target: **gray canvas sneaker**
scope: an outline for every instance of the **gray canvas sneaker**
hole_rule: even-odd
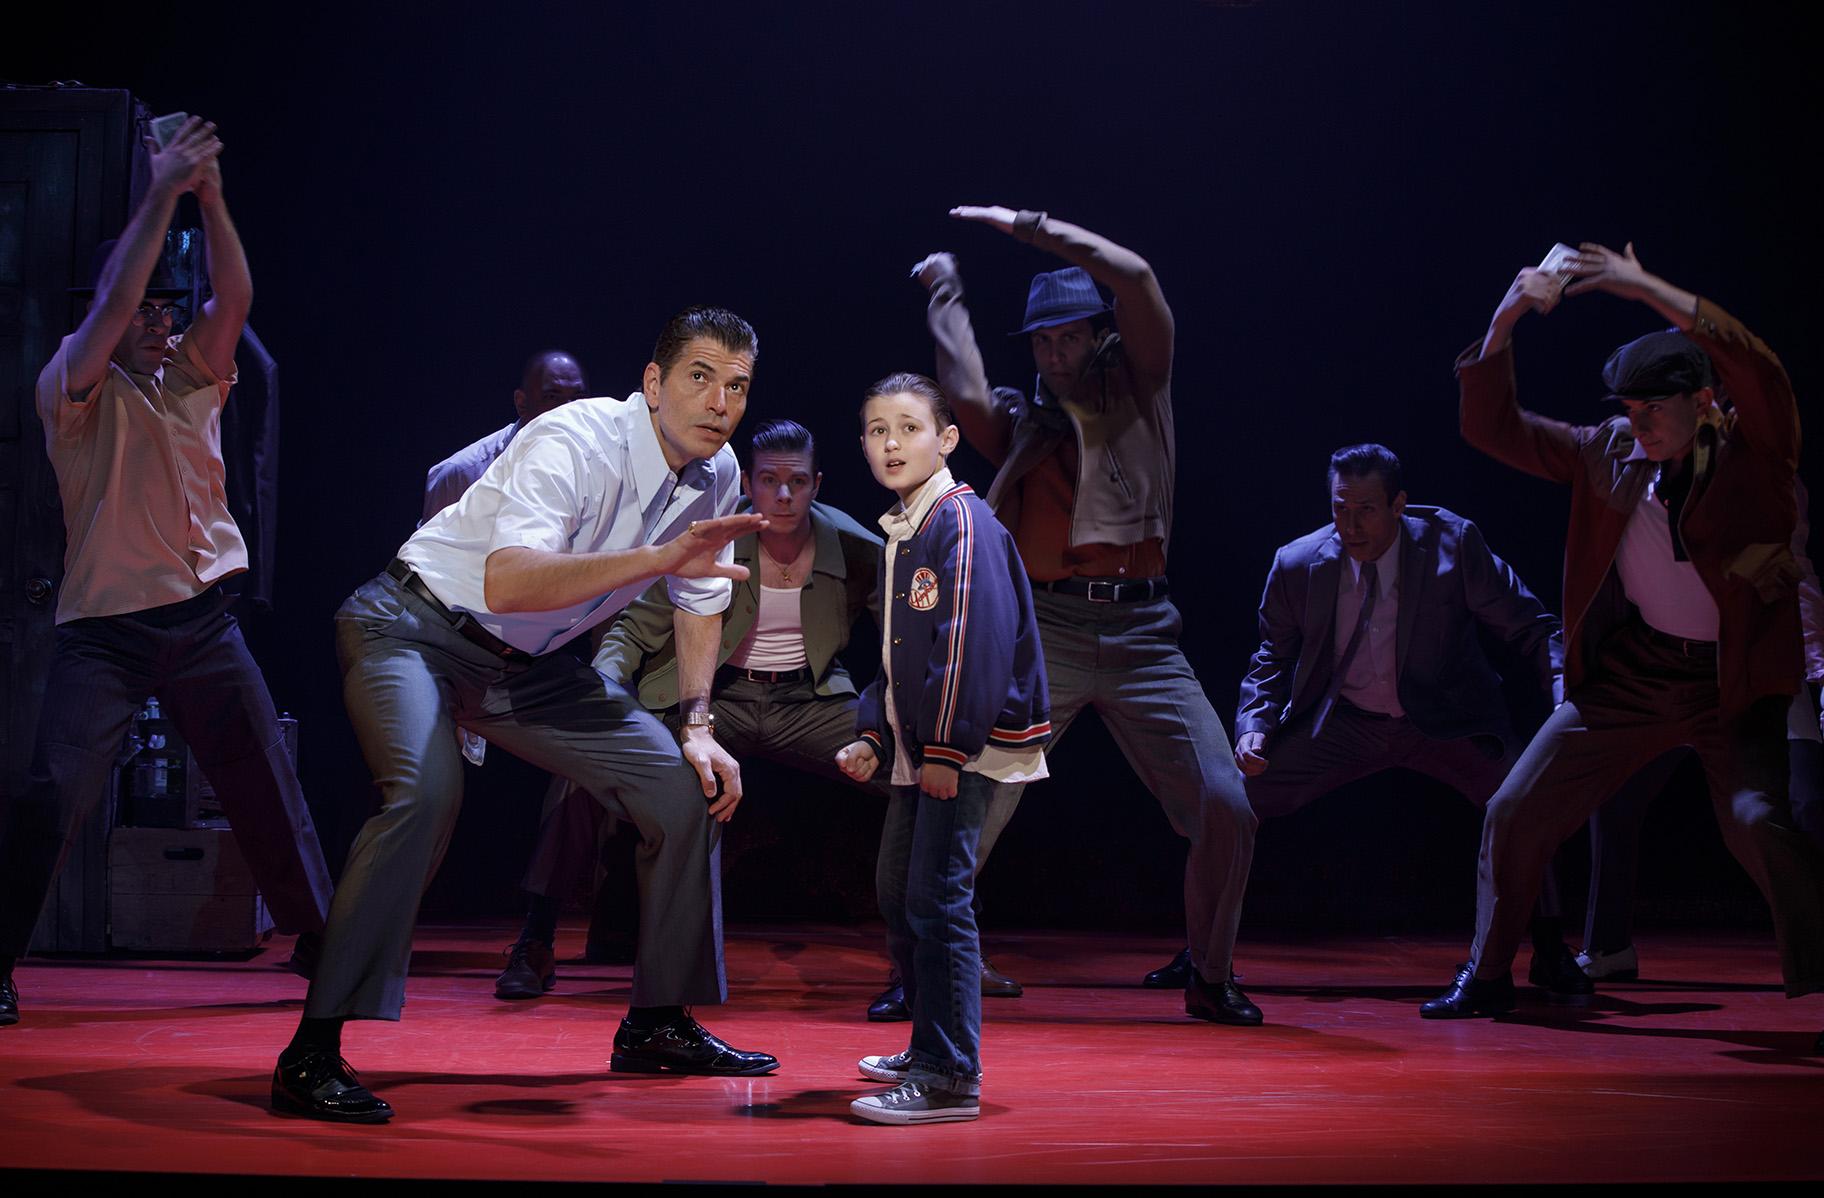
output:
[[[851,1112],[865,1120],[882,1124],[903,1125],[978,1119],[980,1112],[979,1097],[931,1089],[919,1082],[907,1080],[892,1090],[858,1099],[851,1103]]]

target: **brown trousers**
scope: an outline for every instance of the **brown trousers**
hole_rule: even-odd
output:
[[[1478,978],[1493,979],[1508,974],[1550,858],[1557,847],[1634,774],[1668,749],[1690,745],[1702,762],[1724,842],[1761,890],[1771,909],[1788,997],[1824,990],[1824,854],[1795,826],[1789,802],[1785,718],[1790,696],[1765,695],[1731,720],[1720,716],[1715,652],[1668,638],[1636,620],[1608,638],[1587,681],[1544,723],[1488,806],[1479,861],[1477,930],[1471,953]]]

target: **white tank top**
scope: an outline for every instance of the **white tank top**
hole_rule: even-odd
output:
[[[762,585],[755,622],[744,640],[729,657],[728,663],[736,667],[772,671],[790,671],[806,667],[809,663],[805,653],[800,602],[802,587],[774,588]]]

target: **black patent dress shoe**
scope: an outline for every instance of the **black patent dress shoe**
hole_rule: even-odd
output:
[[[1262,1013],[1230,979],[1218,984],[1211,984],[1193,969],[1190,980],[1184,988],[1186,1014],[1196,1018],[1234,1026],[1258,1026],[1264,1021]]]
[[[1467,963],[1461,966],[1449,988],[1438,997],[1420,1005],[1421,1018],[1434,1019],[1463,1018],[1508,1013],[1516,1007],[1516,992],[1511,976],[1505,975],[1498,979],[1479,979],[1475,977],[1473,963]]]
[[[623,1020],[615,1036],[610,1066],[612,1071],[650,1073],[666,1072],[723,1076],[750,1076],[770,1073],[778,1067],[778,1060],[770,1054],[738,1051],[709,1032],[688,1015],[675,1022],[655,1029],[640,1029]]]
[[[6,1026],[18,1023],[20,1018],[17,987],[12,975],[8,973],[4,978],[0,978],[0,1026]]]
[[[1021,983],[1002,974],[984,957],[980,963],[980,993],[982,997],[1020,997],[1023,993],[1023,987]]]
[[[519,940],[508,951],[508,964],[496,980],[495,993],[498,1000],[513,1000],[537,998],[553,989],[556,983],[554,948],[537,941]]]
[[[1529,983],[1546,991],[1549,1003],[1565,1005],[1587,1005],[1592,999],[1595,992],[1594,981],[1581,969],[1570,946],[1560,943],[1535,948],[1528,975]]]
[[[905,1022],[911,1019],[909,1009],[906,1003],[903,984],[894,979],[884,990],[871,1001],[867,1009],[867,1019],[871,1022]]]
[[[315,932],[305,932],[298,935],[291,956],[283,963],[283,967],[308,981],[313,979],[321,955],[322,945],[322,934]]]
[[[1145,975],[1142,982],[1143,987],[1158,989],[1183,989],[1189,985],[1193,974],[1190,951],[1188,947],[1181,950],[1168,964]]]
[[[340,1056],[315,1047],[291,1046],[281,1053],[271,1084],[271,1105],[274,1110],[327,1121],[354,1123],[383,1123],[393,1118],[393,1109],[360,1084],[354,1072]]]

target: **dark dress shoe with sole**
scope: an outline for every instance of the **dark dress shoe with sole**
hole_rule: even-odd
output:
[[[1506,1013],[1515,1009],[1517,998],[1511,975],[1504,975],[1498,979],[1476,979],[1473,964],[1464,964],[1460,968],[1451,985],[1443,994],[1422,1004],[1419,1010],[1422,1018],[1433,1019],[1465,1018]]]
[[[11,973],[0,979],[0,1026],[16,1025],[20,1019],[17,987]]]
[[[1263,1014],[1232,981],[1226,980],[1219,984],[1211,984],[1192,969],[1191,979],[1184,989],[1186,1015],[1218,1023],[1236,1026],[1256,1026],[1263,1023]]]
[[[1146,974],[1141,982],[1144,988],[1164,989],[1183,989],[1189,986],[1193,972],[1189,947],[1181,950],[1167,965]]]
[[[884,990],[871,1001],[867,1009],[867,1019],[871,1022],[908,1022],[911,1017],[906,1003],[903,984],[893,980]]]
[[[340,1056],[312,1047],[288,1047],[280,1056],[271,1082],[271,1103],[273,1110],[326,1121],[369,1124],[386,1122],[393,1117],[393,1109],[360,1084],[354,1072]]]
[[[496,980],[495,995],[500,1000],[514,1000],[538,998],[553,989],[556,983],[554,948],[537,941],[520,940],[508,950],[508,964]]]
[[[615,1072],[659,1073],[664,1072],[721,1076],[750,1076],[770,1073],[778,1067],[778,1059],[768,1054],[735,1050],[688,1017],[658,1028],[640,1029],[623,1020],[615,1036],[610,1068]]]
[[[1529,983],[1546,991],[1548,1001],[1555,1004],[1580,1006],[1590,1004],[1595,993],[1595,983],[1578,965],[1574,954],[1567,944],[1558,943],[1535,948],[1528,975]]]
[[[1023,993],[1022,983],[1002,975],[984,956],[981,960],[980,977],[980,993],[982,997],[1020,997]]]

